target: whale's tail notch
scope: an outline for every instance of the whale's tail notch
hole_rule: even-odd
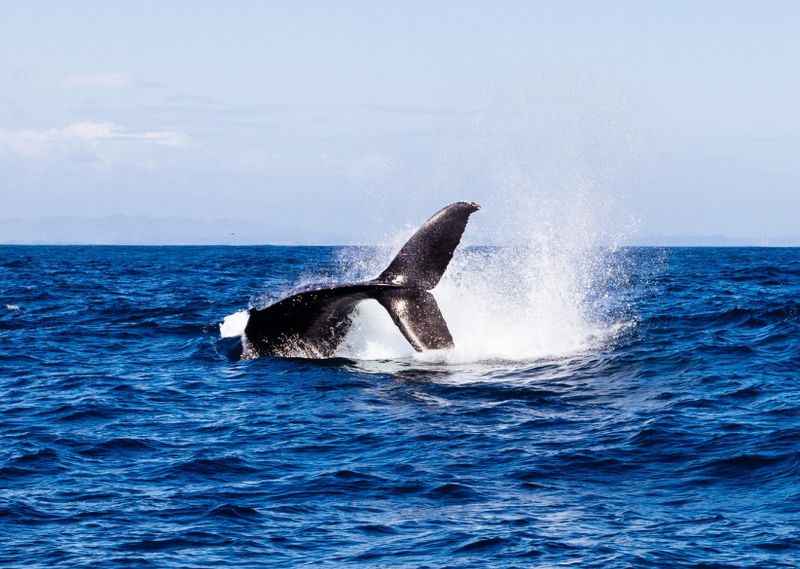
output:
[[[479,205],[473,202],[456,202],[441,209],[425,222],[404,245],[390,264],[374,281],[379,283],[407,287],[420,288],[427,291],[433,289],[439,282],[453,256],[454,251],[461,239],[470,215],[479,209]]]

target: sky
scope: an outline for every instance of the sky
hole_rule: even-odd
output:
[[[797,214],[800,209],[800,72],[800,4],[785,2],[550,2],[304,2],[30,2],[6,4],[0,24],[0,242],[373,243],[400,227],[414,225],[451,200],[475,200],[484,205],[476,239],[503,241],[504,228],[584,216],[587,207],[598,223],[622,228],[632,242],[695,242],[800,243]]]

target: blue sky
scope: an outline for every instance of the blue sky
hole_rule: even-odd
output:
[[[407,2],[213,3],[209,2],[75,3],[28,2],[6,5],[0,27],[0,220],[0,240],[46,240],[54,217],[124,220],[119,227],[150,219],[150,241],[190,240],[223,242],[236,226],[255,242],[371,242],[384,236],[387,226],[414,223],[450,200],[469,199],[484,203],[484,227],[501,224],[518,203],[583,191],[598,203],[614,202],[620,217],[637,219],[639,237],[728,235],[758,242],[800,235],[796,220],[800,205],[800,113],[796,110],[800,95],[800,8],[791,3],[680,2],[664,3],[447,3]],[[81,240],[92,240],[92,224],[84,224]]]

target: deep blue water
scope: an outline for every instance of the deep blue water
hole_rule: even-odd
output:
[[[264,567],[268,566],[497,567],[796,567],[800,561],[800,249],[643,249],[622,251],[628,271],[607,293],[627,298],[635,324],[613,341],[588,351],[534,361],[495,363],[473,369],[402,362],[271,360],[231,360],[216,325],[259,295],[289,288],[306,274],[336,274],[336,250],[328,248],[226,247],[0,247],[0,567]]]

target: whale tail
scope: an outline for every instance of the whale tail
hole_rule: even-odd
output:
[[[308,290],[293,295],[263,309],[250,309],[244,332],[251,345],[251,350],[258,355],[304,355],[308,357],[332,357],[351,326],[351,314],[357,303],[369,299],[377,300],[387,311],[398,328],[416,351],[450,348],[454,346],[452,337],[434,297],[429,291],[438,284],[451,259],[465,229],[469,216],[479,209],[477,203],[457,202],[444,208],[432,216],[404,245],[385,271],[374,280],[361,283]]]
[[[372,282],[393,287],[379,292],[374,296],[386,310],[403,335],[416,351],[452,348],[454,344],[450,331],[434,297],[429,291],[439,283],[461,239],[470,215],[479,209],[478,204],[470,202],[456,202],[438,211],[419,228],[405,244],[387,268]]]

